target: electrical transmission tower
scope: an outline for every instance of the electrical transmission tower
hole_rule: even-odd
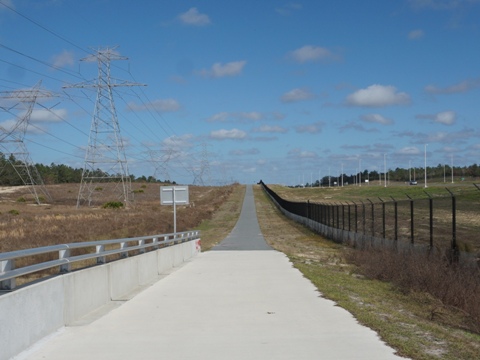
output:
[[[124,143],[120,133],[120,128],[114,103],[113,88],[117,87],[138,86],[144,86],[144,84],[132,83],[111,79],[111,62],[115,60],[125,60],[129,58],[119,55],[115,48],[96,49],[96,53],[80,60],[88,62],[97,62],[98,70],[98,77],[94,83],[83,83],[67,86],[75,88],[97,88],[97,96],[91,126],[79,193],[77,200],[77,207],[83,204],[93,205],[107,201],[122,201],[127,207],[133,199],[133,193],[131,187],[131,180],[128,169]]]
[[[42,203],[38,192],[41,192],[45,198],[51,201],[51,197],[46,188],[40,175],[31,158],[24,141],[30,120],[31,115],[38,98],[44,98],[53,97],[50,92],[40,89],[41,81],[30,89],[0,92],[0,99],[16,102],[10,108],[0,107],[4,110],[12,114],[13,108],[17,113],[14,125],[8,129],[0,126],[0,152],[5,156],[6,160],[12,167],[33,196],[37,204]],[[4,170],[5,169],[0,169],[0,173]]]
[[[175,157],[175,149],[155,150],[149,149],[148,152],[152,163],[155,169],[154,174],[155,179],[160,180],[157,176],[162,175],[164,180],[171,181],[168,169],[168,162]]]
[[[210,164],[208,159],[209,153],[207,147],[207,143],[203,143],[202,146],[201,160],[199,161],[197,166],[192,165],[191,170],[194,177],[193,181],[193,185],[206,186],[205,179],[206,177],[208,185],[211,182],[210,169]],[[195,165],[197,161],[194,160]]]

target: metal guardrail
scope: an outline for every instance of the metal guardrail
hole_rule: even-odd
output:
[[[16,278],[22,276],[48,269],[54,268],[58,266],[60,273],[65,273],[71,271],[71,264],[77,262],[92,259],[96,259],[98,265],[106,262],[106,257],[110,255],[120,254],[122,259],[128,257],[128,251],[138,250],[141,253],[145,253],[149,249],[155,249],[194,240],[200,239],[200,231],[194,231],[129,238],[62,244],[16,251],[0,253],[0,290],[13,290],[16,286]],[[58,252],[58,259],[26,266],[19,268],[15,268],[15,261],[21,258],[25,258],[37,255],[52,253]],[[75,256],[71,256],[71,249],[91,248],[95,247],[95,252]],[[105,246],[114,246],[118,244],[118,248],[105,250]]]

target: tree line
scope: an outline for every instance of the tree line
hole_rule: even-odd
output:
[[[35,169],[32,167],[29,168],[30,173],[34,174],[36,169],[44,184],[54,184],[77,183],[81,182],[83,170],[82,168],[74,168],[67,165],[51,163],[50,165],[38,164],[34,165]],[[15,186],[24,185],[22,178],[19,175],[15,167],[20,165],[25,168],[24,163],[17,159],[12,154],[7,158],[4,153],[0,153],[0,186]],[[134,175],[130,175],[131,181],[137,182],[162,183],[169,183],[176,184],[175,181],[165,180],[163,181],[159,180],[152,176],[147,176],[143,175],[139,177],[135,177]],[[104,175],[108,177],[108,175],[97,169],[98,175]]]
[[[426,167],[428,181],[436,182],[451,181],[452,177],[452,170],[455,181],[474,181],[480,177],[480,166],[476,164],[461,167],[457,166],[451,167],[440,164],[435,167]],[[344,185],[349,185],[361,183],[377,181],[385,181],[385,175],[383,172],[363,170],[365,171],[354,174],[343,174],[326,176],[311,183],[303,184],[307,187],[331,186],[342,185],[342,180]],[[416,181],[421,182],[425,176],[425,168],[415,168],[407,169],[398,167],[395,169],[387,169],[387,181],[400,182],[405,182]]]

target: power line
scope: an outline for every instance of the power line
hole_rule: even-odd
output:
[[[57,33],[49,29],[32,19],[24,15],[5,3],[6,2],[0,2],[0,5],[2,5],[19,16],[34,24],[44,30],[58,38],[64,41],[78,49],[86,53],[90,53],[89,52],[71,41]]]

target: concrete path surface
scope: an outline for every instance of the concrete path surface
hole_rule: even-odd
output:
[[[111,312],[89,324],[66,328],[16,358],[23,359],[148,359],[272,359],[298,360],[303,359],[399,359],[391,348],[381,342],[375,332],[358,324],[348,312],[338,307],[332,302],[321,298],[315,288],[298,270],[294,269],[286,256],[263,245],[263,250],[247,250],[234,240],[242,241],[243,235],[228,238],[214,250],[201,254]],[[237,224],[236,231],[250,222],[252,229],[258,226],[256,216],[252,216],[251,211],[255,211],[251,187],[247,187],[243,210],[249,212],[242,215]],[[253,248],[257,248],[264,239],[256,231]],[[223,248],[242,248],[233,251]]]

